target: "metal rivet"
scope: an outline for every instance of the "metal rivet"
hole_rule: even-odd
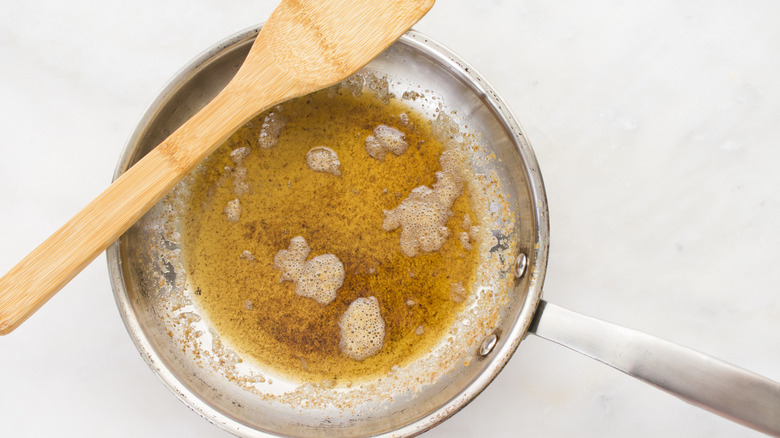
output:
[[[520,253],[516,259],[515,264],[515,278],[521,278],[525,274],[527,266],[527,257],[524,253]]]
[[[483,342],[479,349],[478,353],[482,356],[487,356],[494,348],[497,344],[498,338],[496,334],[492,334],[486,338]]]

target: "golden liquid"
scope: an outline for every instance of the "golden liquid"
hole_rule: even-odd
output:
[[[197,173],[182,230],[183,250],[197,305],[227,344],[241,355],[287,377],[303,381],[333,380],[336,384],[363,380],[387,373],[395,365],[403,366],[424,354],[443,338],[463,305],[451,298],[451,285],[459,282],[470,292],[478,261],[477,249],[466,251],[458,239],[465,213],[473,218],[467,189],[453,204],[453,215],[447,224],[451,235],[441,250],[409,258],[400,252],[399,231],[387,232],[382,229],[383,209],[394,209],[416,186],[433,184],[443,146],[431,136],[430,123],[398,100],[383,104],[370,95],[356,97],[342,89],[337,93],[323,91],[284,104],[281,111],[287,123],[275,148],[261,149],[256,142],[265,113],[238,131],[207,160],[205,170]],[[303,236],[313,250],[308,258],[327,253],[335,254],[345,266],[345,280],[335,300],[326,306],[295,294],[293,282],[280,282],[280,272],[273,267],[274,255],[298,235]],[[362,361],[351,360],[339,350],[339,318],[354,299],[376,296],[386,327],[384,346],[379,353]],[[235,147],[251,146],[252,152],[244,161],[253,191],[240,197],[242,211],[239,222],[228,222],[223,210],[227,202],[236,198],[226,166],[234,166],[229,155]],[[389,152],[382,162],[370,157],[365,149],[365,139],[379,123],[404,131],[410,148],[398,157]],[[311,171],[304,160],[309,148],[325,145],[338,153],[342,176]],[[398,116],[401,112],[409,115],[409,126],[401,125]],[[239,257],[247,249],[256,260]]]

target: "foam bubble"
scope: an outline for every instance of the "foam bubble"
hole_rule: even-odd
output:
[[[384,343],[385,331],[385,323],[381,315],[378,300],[372,296],[367,298],[358,298],[352,302],[339,320],[340,338],[339,347],[343,353],[352,359],[360,361],[374,355],[380,351]]]
[[[239,221],[241,214],[241,207],[239,199],[235,199],[228,202],[224,209],[224,213],[226,217],[229,222],[235,222]]]
[[[340,165],[337,153],[333,150],[327,147],[319,146],[309,150],[306,156],[307,165],[314,171],[328,173],[338,176],[341,176]]]
[[[455,200],[463,191],[463,177],[461,173],[462,159],[455,150],[446,150],[439,159],[443,170],[435,173],[437,179],[432,188],[425,186],[420,186],[412,190],[408,197],[403,200],[395,209],[384,211],[385,217],[382,225],[384,230],[391,231],[401,227],[400,245],[402,252],[411,258],[422,252],[430,252],[439,250],[449,237],[450,231],[445,225],[449,218],[453,215],[451,208]]]
[[[472,226],[473,222],[469,214],[467,212],[464,216],[462,224],[462,228],[467,229],[468,229]]]
[[[241,165],[239,165],[232,170],[233,184],[233,191],[236,196],[240,197],[247,193],[251,192],[252,188],[251,183],[247,179],[247,168]]]
[[[323,254],[315,257],[304,263],[302,274],[295,283],[296,287],[295,292],[299,295],[313,299],[321,304],[327,305],[335,299],[337,294],[337,289],[343,285],[345,273],[343,265],[339,259],[333,254]]]
[[[373,131],[373,135],[367,136],[365,142],[367,151],[371,157],[382,160],[388,151],[398,155],[404,153],[408,148],[408,144],[405,139],[405,134],[397,129],[384,125],[379,125]]]
[[[463,157],[454,150],[448,150],[443,152],[439,159],[442,170],[435,174],[437,179],[432,188],[439,194],[441,202],[450,206],[454,203],[455,199],[462,193],[463,189],[464,178],[462,172],[464,166]]]
[[[243,160],[248,156],[252,149],[248,147],[239,147],[230,152],[230,156],[231,160],[237,165],[243,164]]]
[[[295,236],[291,241],[287,250],[281,250],[274,256],[274,268],[281,271],[281,281],[292,281],[295,285],[295,293],[306,298],[311,298],[321,304],[326,305],[336,299],[337,291],[343,284],[345,272],[342,262],[333,254],[318,255],[310,260],[305,260],[312,250],[302,236]]]
[[[474,225],[473,227],[473,222],[469,214],[467,212],[464,216],[461,226],[465,231],[459,232],[458,237],[464,249],[468,251],[473,249],[472,239],[476,239],[477,234],[478,230]]]
[[[282,250],[278,251],[274,258],[274,268],[280,270],[282,274],[281,281],[294,281],[302,275],[303,265],[311,250],[304,238],[301,236],[297,236],[291,239],[287,250]]]
[[[470,236],[468,232],[464,231],[459,233],[458,237],[462,245],[465,250],[469,251],[473,249],[473,246],[470,241]]]
[[[278,143],[279,137],[286,124],[284,120],[278,112],[270,112],[264,119],[258,139],[258,142],[261,148],[270,148],[274,146]]]

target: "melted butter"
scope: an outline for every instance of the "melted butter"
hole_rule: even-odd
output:
[[[427,352],[445,337],[463,303],[463,296],[452,298],[452,285],[460,284],[470,291],[479,258],[476,250],[466,250],[457,237],[466,216],[474,217],[467,190],[454,201],[447,226],[452,233],[440,250],[411,257],[402,254],[398,231],[383,231],[384,210],[394,209],[416,186],[433,186],[444,146],[432,137],[430,122],[397,100],[385,105],[367,93],[357,98],[343,89],[336,93],[324,91],[293,100],[272,111],[286,121],[276,146],[264,148],[257,143],[267,112],[240,129],[198,169],[182,228],[182,245],[196,304],[227,344],[248,359],[296,381],[358,382],[385,374],[394,366],[404,366]],[[326,306],[295,294],[293,282],[280,282],[281,272],[274,268],[274,254],[287,247],[294,236],[303,236],[312,250],[310,255],[333,254],[344,264],[345,279],[334,300]],[[361,297],[377,299],[385,328],[384,344],[377,354],[358,361],[341,352],[339,320],[352,302]],[[409,147],[402,155],[387,154],[381,162],[366,152],[366,138],[381,124],[403,131]],[[306,154],[314,146],[324,146],[338,153],[341,175],[313,171],[307,166]],[[224,208],[237,197],[235,172],[241,172],[241,185],[252,189],[240,196],[241,214],[237,222],[227,222]],[[230,153],[242,147],[252,148],[241,160],[239,167]]]

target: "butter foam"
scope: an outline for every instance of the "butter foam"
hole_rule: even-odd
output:
[[[379,303],[375,296],[358,298],[351,303],[340,319],[339,324],[341,338],[339,345],[340,350],[346,355],[352,359],[360,361],[374,355],[380,351],[384,343],[385,331],[385,323],[380,312]]]
[[[295,285],[295,293],[301,296],[313,299],[323,305],[327,305],[337,297],[337,291],[343,284],[345,272],[342,262],[333,254],[327,254],[319,255],[309,260],[305,260],[312,250],[302,236],[295,236],[290,242],[288,249],[278,251],[274,258],[274,268],[281,270],[281,281],[292,281]]]
[[[400,243],[402,252],[409,257],[414,257],[421,252],[431,252],[439,250],[450,235],[450,230],[446,227],[446,223],[453,214],[451,208],[454,202],[463,191],[464,181],[461,169],[462,165],[461,159],[456,150],[447,150],[440,156],[441,171],[436,172],[436,181],[431,188],[424,186],[417,187],[394,209],[384,211],[385,218],[382,226],[385,231],[392,231],[401,227]]]

